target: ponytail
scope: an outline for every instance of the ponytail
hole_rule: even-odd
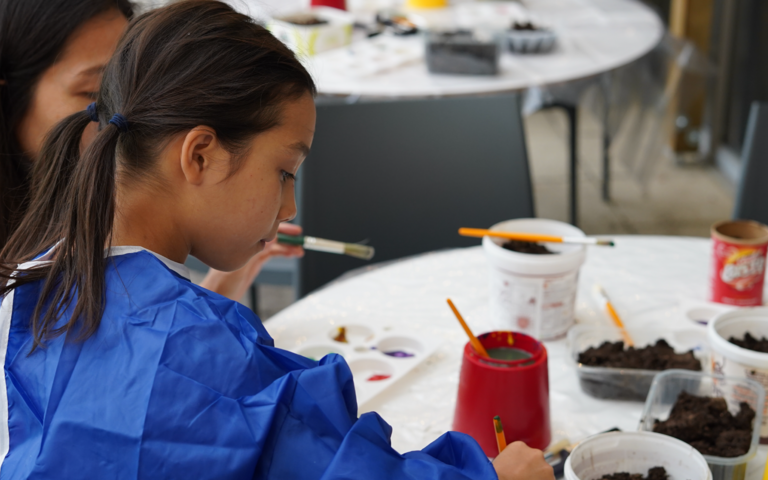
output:
[[[93,120],[88,112],[82,111],[72,115],[63,121],[49,134],[36,166],[39,170],[29,211],[1,254],[0,278],[5,284],[0,289],[0,297],[17,286],[45,279],[40,298],[51,300],[50,308],[45,308],[43,302],[38,302],[30,323],[36,348],[42,345],[45,337],[58,335],[75,328],[78,318],[84,321],[78,326],[80,335],[83,339],[96,331],[103,308],[104,298],[105,247],[109,246],[114,214],[114,200],[116,163],[115,152],[120,131],[116,125],[106,124],[80,158],[81,138],[86,126]],[[15,277],[13,283],[6,282],[15,274],[18,265],[49,249],[56,246],[51,263],[44,264]],[[55,325],[71,304],[75,292],[87,302],[77,302],[69,322],[56,329]]]

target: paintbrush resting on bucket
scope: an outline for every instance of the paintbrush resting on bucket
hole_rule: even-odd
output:
[[[366,260],[370,260],[375,255],[375,249],[370,246],[358,244],[340,242],[308,236],[294,236],[278,233],[277,238],[279,243],[289,245],[295,245],[302,246],[304,249],[346,255]]]
[[[488,236],[520,241],[529,242],[569,243],[605,246],[614,246],[614,241],[607,239],[599,239],[591,237],[563,236],[556,236],[540,234],[515,232],[503,232],[484,229],[464,228],[459,228],[459,235],[470,237],[481,237]]]

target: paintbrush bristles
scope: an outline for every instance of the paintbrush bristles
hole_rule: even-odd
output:
[[[366,260],[370,260],[374,255],[375,251],[374,247],[369,246],[365,245],[355,244],[350,244],[348,243],[344,245],[344,253],[349,256]]]
[[[597,240],[596,245],[614,247],[615,245],[614,241],[610,240]]]

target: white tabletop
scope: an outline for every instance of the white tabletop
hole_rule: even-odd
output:
[[[392,444],[400,452],[420,449],[451,428],[463,347],[467,339],[444,301],[448,297],[452,298],[476,334],[494,329],[488,318],[488,291],[487,266],[482,249],[478,247],[433,253],[396,263],[332,285],[299,301],[268,321],[265,325],[279,347],[293,350],[310,338],[324,335],[334,326],[349,324],[385,325],[408,329],[415,334],[441,339],[444,343],[434,355],[388,390],[367,404],[365,409],[378,411],[394,428]],[[596,283],[603,284],[628,327],[641,325],[667,332],[685,330],[688,335],[704,334],[704,329],[685,318],[680,305],[682,299],[705,300],[710,252],[710,240],[693,238],[628,236],[617,238],[615,249],[591,247],[581,272],[576,314],[579,323],[610,325],[609,321],[592,301],[591,288]],[[598,400],[584,394],[579,387],[573,363],[569,360],[565,338],[545,342],[549,355],[550,396],[553,440],[566,437],[573,441],[613,427],[631,431],[637,429],[643,403]],[[748,478],[760,479],[767,449],[761,446],[757,457],[749,463]]]
[[[592,76],[622,66],[644,55],[658,43],[665,29],[656,14],[638,0],[526,0],[525,5],[534,17],[552,26],[558,36],[558,45],[554,52],[537,55],[503,54],[500,63],[500,74],[494,76],[430,75],[423,60],[388,71],[362,77],[349,75],[334,66],[333,55],[320,54],[306,63],[316,80],[319,93],[333,95],[355,95],[381,97],[415,97],[478,94],[517,90],[559,83]],[[406,38],[402,42],[422,42],[420,38]],[[485,6],[492,7],[494,2],[484,2]]]

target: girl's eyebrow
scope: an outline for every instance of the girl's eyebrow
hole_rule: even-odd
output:
[[[289,145],[289,148],[296,150],[303,154],[304,156],[308,156],[310,149],[304,142],[300,141]]]
[[[81,71],[77,73],[77,77],[88,77],[99,74],[103,73],[107,65],[96,65]]]

